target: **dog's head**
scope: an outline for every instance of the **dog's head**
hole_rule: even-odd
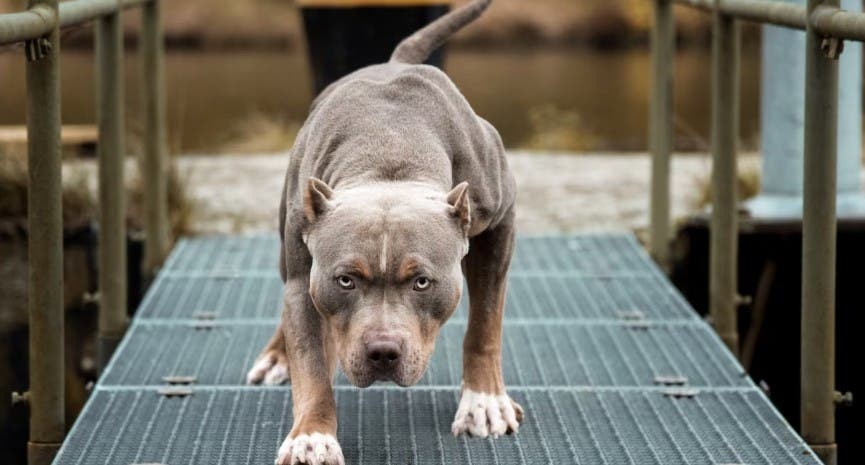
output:
[[[349,380],[356,386],[365,387],[378,380],[391,380],[404,387],[416,383],[424,373],[441,325],[451,316],[458,304],[462,289],[461,261],[467,252],[470,211],[467,183],[461,183],[447,195],[423,185],[411,183],[381,183],[343,189],[334,191],[319,179],[310,179],[305,193],[304,211],[310,225],[304,237],[313,260],[310,276],[310,296],[335,342],[340,363]]]

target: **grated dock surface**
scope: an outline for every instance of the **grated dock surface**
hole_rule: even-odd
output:
[[[517,435],[491,440],[451,437],[450,424],[457,406],[466,311],[464,304],[443,329],[428,370],[418,385],[409,390],[382,384],[360,391],[339,375],[335,389],[339,414],[339,439],[348,464],[818,464],[810,450],[790,428],[712,332],[660,273],[632,236],[624,233],[519,238],[511,272],[504,336],[503,367],[510,394],[527,410],[526,420]],[[277,240],[273,236],[191,238],[180,242],[142,303],[130,329],[63,446],[54,464],[272,464],[276,449],[291,427],[291,393],[288,387],[244,386],[243,376],[278,321],[281,282],[276,272]],[[166,376],[194,376],[191,396],[169,398],[158,393]],[[671,396],[671,387],[658,384],[660,378],[681,378],[692,396]]]

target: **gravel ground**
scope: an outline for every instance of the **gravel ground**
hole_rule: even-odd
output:
[[[519,232],[528,233],[586,231],[641,230],[647,225],[650,162],[647,154],[557,154],[511,151],[508,156],[518,184],[517,224]],[[179,158],[178,165],[190,181],[190,192],[199,205],[194,220],[195,230],[205,233],[243,233],[276,230],[277,211],[287,159],[286,155],[245,155],[241,156],[185,156]],[[695,199],[709,177],[710,165],[708,157],[700,155],[675,156],[672,166],[672,205],[674,217],[680,217],[694,210]],[[756,157],[745,157],[742,164],[757,163]]]

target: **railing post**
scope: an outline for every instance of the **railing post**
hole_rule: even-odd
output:
[[[120,10],[114,13],[103,16],[96,22],[97,102],[97,115],[99,131],[98,155],[99,159],[99,279],[98,359],[100,372],[104,368],[125,330],[127,322],[127,259],[124,176],[125,166],[123,87],[123,42]]]
[[[144,157],[142,165],[142,180],[144,192],[146,241],[145,246],[145,272],[151,277],[161,265],[168,249],[167,174],[167,156],[165,116],[164,60],[164,49],[159,0],[151,0],[143,5],[141,45],[144,122]]]
[[[651,96],[649,122],[649,146],[652,158],[650,210],[650,254],[665,269],[669,263],[670,215],[670,189],[669,184],[670,158],[672,150],[673,92],[673,65],[674,39],[671,0],[654,0],[654,25],[651,36],[652,72]]]
[[[63,295],[63,235],[60,137],[61,128],[59,82],[59,39],[57,24],[48,36],[28,43],[27,48],[39,52],[31,52],[26,68],[27,82],[27,106],[29,185],[28,212],[29,238],[29,346],[30,435],[28,446],[28,464],[33,465],[49,465],[64,438],[64,318]],[[41,5],[57,11],[58,0],[29,0],[29,7]]]
[[[837,461],[835,434],[835,291],[836,235],[838,75],[837,54],[840,50],[839,43],[818,36],[809,20],[806,38],[804,169],[803,254],[802,272],[801,425],[803,436],[826,465],[835,465]],[[809,17],[821,6],[838,7],[839,0],[808,0],[807,7]]]
[[[717,10],[713,14],[712,77],[712,202],[710,256],[710,313],[714,327],[728,348],[738,356],[737,299],[737,264],[738,242],[737,213],[737,162],[740,38],[738,20]]]

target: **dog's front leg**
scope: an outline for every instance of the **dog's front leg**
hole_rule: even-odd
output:
[[[471,240],[469,252],[464,261],[464,270],[469,288],[470,304],[469,320],[463,348],[463,377],[460,402],[451,431],[456,435],[466,432],[474,436],[485,437],[489,435],[497,436],[516,432],[523,417],[523,409],[507,395],[502,374],[501,359],[502,323],[505,297],[507,273],[514,246],[513,214],[511,212],[504,221],[494,229],[486,231]]]
[[[344,465],[343,454],[336,439],[337,421],[332,385],[335,366],[335,355],[326,326],[315,309],[308,294],[309,284],[305,278],[286,282],[284,294],[284,307],[281,326],[285,336],[292,391],[294,425],[278,452],[277,465],[307,464],[312,465]]]

